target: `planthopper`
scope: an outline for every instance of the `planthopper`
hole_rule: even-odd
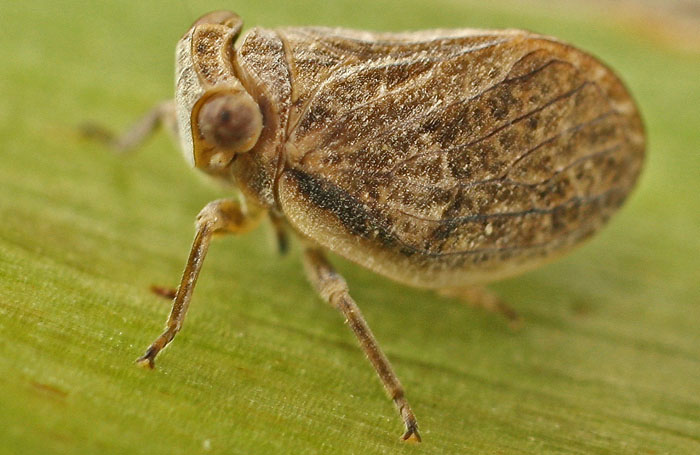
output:
[[[306,274],[318,295],[342,313],[397,408],[406,429],[401,438],[420,441],[417,422],[401,384],[341,277],[325,258],[329,251],[400,283],[464,296],[475,304],[499,311],[515,323],[518,314],[481,286],[525,271],[561,256],[598,231],[625,200],[638,178],[645,153],[645,135],[637,107],[619,78],[599,60],[557,39],[519,30],[434,30],[392,34],[319,27],[253,28],[241,37],[242,21],[235,13],[217,10],[198,19],[177,44],[175,99],[160,104],[124,135],[109,141],[121,150],[137,147],[160,123],[171,127],[187,160],[193,167],[236,188],[232,198],[209,202],[197,216],[195,237],[165,330],[137,362],[153,368],[155,358],[180,330],[213,235],[236,234],[253,229],[262,218],[269,217],[283,249],[289,232],[301,240]]]

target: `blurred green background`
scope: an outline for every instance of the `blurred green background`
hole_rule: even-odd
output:
[[[172,1],[28,1],[0,5],[0,448],[2,454],[65,453],[414,454],[700,454],[700,27],[698,2],[589,2],[413,0],[256,2]],[[173,45],[198,15],[220,8],[236,9],[248,26],[327,25],[390,31],[436,27],[524,28],[560,37],[598,56],[615,68],[638,100],[648,128],[649,156],[640,184],[623,210],[599,236],[565,259],[534,272],[493,286],[527,320],[524,329],[513,333],[499,317],[429,293],[400,286],[346,262],[334,259],[404,384],[420,423],[424,442],[420,446],[400,443],[400,420],[341,317],[315,297],[300,269],[298,247],[283,259],[277,255],[269,225],[239,238],[220,239],[213,245],[183,331],[152,372],[135,368],[133,361],[161,330],[170,304],[147,291],[151,284],[176,285],[190,245],[194,216],[205,203],[228,193],[207,183],[187,167],[167,135],[161,133],[138,154],[123,158],[81,139],[75,127],[88,119],[122,129],[156,102],[172,96]]]

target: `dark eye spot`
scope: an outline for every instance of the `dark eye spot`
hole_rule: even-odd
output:
[[[206,141],[221,148],[239,151],[249,150],[255,143],[262,127],[262,121],[259,107],[248,95],[227,93],[215,96],[206,100],[198,115],[198,124],[200,132]]]

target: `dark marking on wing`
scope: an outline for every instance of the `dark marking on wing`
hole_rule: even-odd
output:
[[[285,172],[294,178],[298,185],[300,192],[311,201],[313,205],[336,216],[337,218],[350,233],[365,238],[373,238],[379,240],[384,246],[391,246],[396,244],[397,240],[390,232],[391,222],[383,215],[369,209],[358,199],[353,197],[343,190],[329,182],[296,169],[289,169]]]

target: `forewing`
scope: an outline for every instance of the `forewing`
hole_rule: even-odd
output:
[[[292,75],[293,97],[285,151],[288,173],[335,196],[337,205],[352,206],[351,215],[335,213],[352,233],[376,237],[387,245],[398,246],[405,254],[464,255],[486,251],[506,252],[573,243],[596,230],[621,203],[638,175],[644,150],[643,128],[631,99],[617,78],[594,58],[559,42],[520,31],[457,31],[451,36],[439,31],[399,35],[380,35],[329,29],[290,29],[282,31]]]

